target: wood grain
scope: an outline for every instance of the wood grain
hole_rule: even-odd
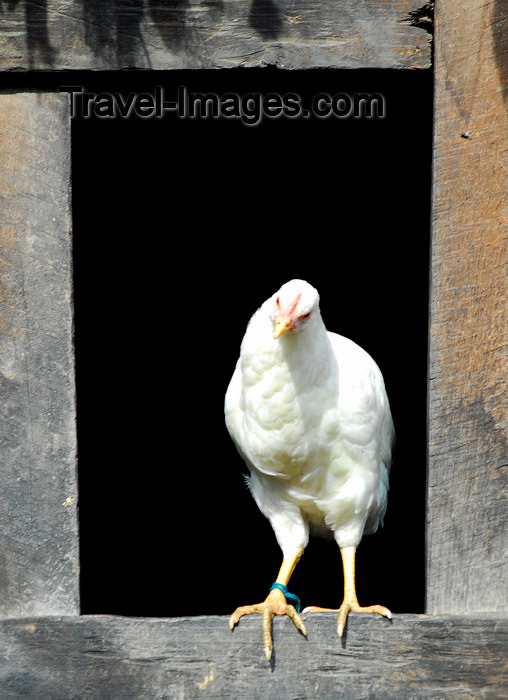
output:
[[[77,69],[110,70],[130,68],[159,70],[275,66],[292,69],[317,67],[340,68],[428,68],[430,64],[430,41],[426,32],[404,21],[422,4],[422,0],[389,0],[367,3],[362,0],[351,0],[347,4],[320,0],[303,0],[297,3],[284,3],[279,0],[153,1],[142,3],[125,0],[109,3],[103,1],[51,0],[44,2],[27,1],[23,3],[3,3],[0,33],[0,70]]]
[[[508,609],[508,555],[507,548],[508,426],[506,385],[508,377],[508,215],[507,182],[508,130],[507,103],[502,99],[507,85],[507,8],[500,3],[474,0],[465,13],[460,2],[449,0],[438,5],[436,14],[435,81],[435,114],[429,400],[429,453],[427,531],[427,612],[448,613]]]
[[[1,479],[0,500],[0,616],[74,613],[78,611],[78,554],[75,417],[71,303],[70,186],[70,128],[67,95],[0,95],[0,385],[1,389],[0,414]]]
[[[378,700],[398,698],[450,698],[500,699],[506,697],[508,690],[506,651],[508,640],[508,619],[489,617],[431,617],[411,615],[395,616],[392,622],[369,616],[350,615],[346,637],[341,640],[337,637],[335,614],[305,615],[308,635],[305,639],[287,618],[276,618],[273,623],[275,651],[270,663],[266,661],[262,650],[260,617],[244,618],[232,633],[225,617],[178,618],[174,619],[95,617],[9,620],[0,623],[0,693],[3,700],[22,697],[28,700],[46,698],[123,698],[136,699],[231,698],[277,700],[288,698],[374,698]]]

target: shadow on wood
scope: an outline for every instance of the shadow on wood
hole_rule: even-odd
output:
[[[291,11],[279,0],[233,0],[213,2],[134,2],[126,0],[106,3],[101,0],[64,0],[58,3],[49,1],[42,3],[4,3],[2,9],[3,32],[0,36],[0,70],[27,69],[80,69],[111,70],[128,68],[165,70],[190,68],[245,67],[272,65],[292,69],[317,67],[354,68],[428,68],[430,64],[430,45],[426,33],[404,21],[422,0],[387,0],[367,5],[361,0],[351,0],[347,4],[317,0],[301,0]]]

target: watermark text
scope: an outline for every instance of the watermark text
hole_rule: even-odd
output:
[[[384,98],[382,94],[361,92],[350,94],[340,92],[336,94],[320,93],[306,101],[296,93],[287,94],[250,92],[244,93],[228,92],[221,95],[213,92],[190,91],[184,86],[177,87],[175,99],[167,99],[163,86],[156,86],[152,92],[122,94],[118,92],[87,92],[83,86],[60,86],[59,91],[70,93],[71,117],[115,119],[125,119],[135,117],[143,119],[160,119],[171,115],[181,119],[236,119],[247,125],[257,125],[265,118],[307,119],[313,117],[320,119],[334,118],[339,119],[383,119],[386,111]]]

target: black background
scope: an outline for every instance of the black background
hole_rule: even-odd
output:
[[[59,85],[83,85],[87,91],[151,92],[160,84],[171,97],[179,86],[217,93],[296,93],[308,101],[318,93],[380,92],[385,97],[385,119],[267,119],[250,128],[238,120],[208,119],[73,118],[72,143],[76,361],[78,400],[79,496],[82,612],[158,616],[228,614],[238,605],[262,601],[277,573],[282,557],[268,522],[260,514],[243,482],[244,467],[224,427],[223,400],[248,320],[257,307],[285,281],[300,276],[319,288],[323,318],[329,329],[352,338],[370,352],[383,370],[398,434],[385,529],[363,539],[357,555],[357,587],[360,604],[382,603],[396,612],[424,612],[424,564],[428,267],[432,120],[432,78],[428,71],[284,71],[270,69],[156,73],[78,73],[39,77],[43,90]],[[340,555],[335,544],[312,539],[289,586],[306,604],[338,606],[343,598]]]

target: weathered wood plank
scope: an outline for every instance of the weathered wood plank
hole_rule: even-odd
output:
[[[347,4],[320,0],[303,0],[289,5],[278,0],[233,0],[135,3],[129,0],[107,3],[102,1],[50,0],[44,3],[27,0],[25,3],[3,3],[0,33],[0,70],[25,69],[170,69],[279,66],[292,69],[316,67],[343,68],[428,68],[430,64],[429,34],[403,21],[422,4],[422,0],[385,0],[381,2],[350,0]]]
[[[368,616],[350,615],[346,637],[338,640],[335,614],[306,615],[307,639],[298,633],[288,618],[274,620],[275,652],[271,662],[267,662],[262,651],[260,618],[256,616],[245,618],[232,633],[225,617],[206,617],[163,619],[146,618],[88,617],[9,620],[0,623],[0,693],[3,700],[22,697],[26,699],[85,697],[142,699],[171,698],[262,698],[266,700],[289,698],[338,697],[346,699],[373,698],[377,700],[399,698],[506,698],[508,691],[506,652],[508,641],[508,617],[457,617],[395,616],[392,622]]]
[[[0,492],[0,616],[16,616],[40,614],[75,614],[78,610],[78,566],[76,457],[71,298],[70,211],[69,195],[70,173],[70,128],[67,95],[0,95],[0,396],[1,487]]]
[[[428,504],[427,611],[435,614],[508,609],[507,494],[508,487],[507,354],[508,336],[508,217],[507,182],[508,126],[506,96],[508,43],[503,28],[508,19],[506,4],[473,0],[465,14],[461,2],[448,0],[437,5],[435,61],[435,113],[430,356]]]

